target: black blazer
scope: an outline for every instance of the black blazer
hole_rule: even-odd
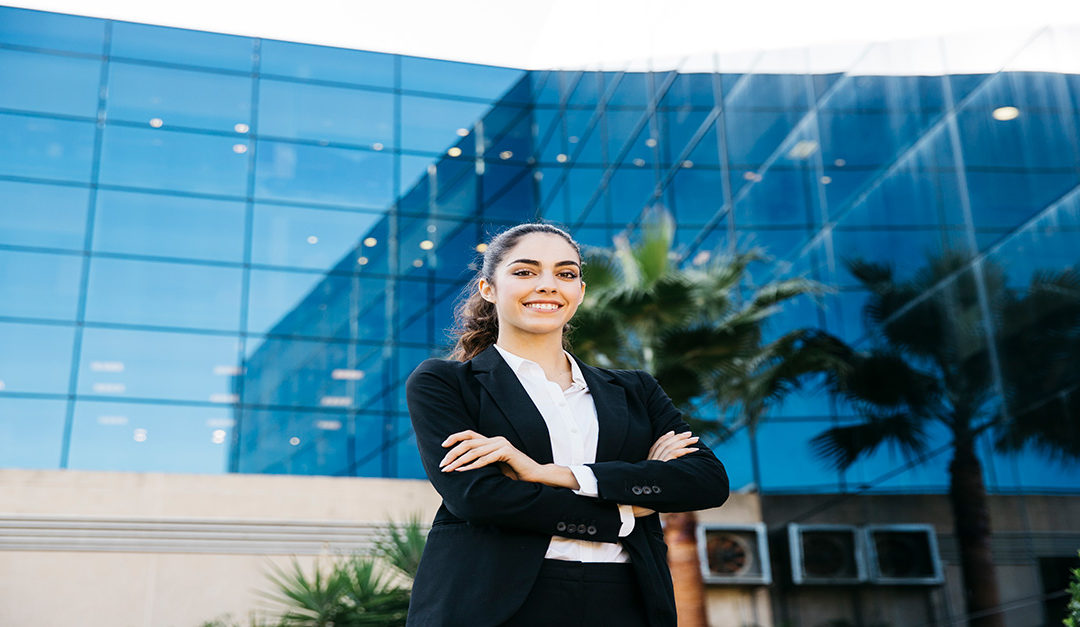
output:
[[[653,377],[644,371],[596,369],[577,360],[596,405],[599,428],[596,463],[589,465],[598,480],[599,498],[581,496],[568,489],[509,479],[494,465],[463,472],[442,473],[437,466],[447,451],[440,444],[452,433],[470,429],[488,437],[501,436],[540,464],[552,463],[551,444],[544,419],[512,370],[493,346],[466,362],[429,359],[420,364],[406,381],[407,402],[424,469],[444,501],[435,516],[414,583],[408,618],[408,626],[484,627],[500,625],[521,606],[534,583],[552,536],[623,544],[630,556],[652,626],[675,626],[676,616],[666,547],[657,514],[636,519],[632,534],[619,539],[620,519],[617,504],[638,505],[662,512],[697,510],[719,506],[727,499],[729,487],[725,468],[705,445],[696,444],[701,450],[667,462],[645,461],[652,443],[666,431],[689,431],[681,415]]]

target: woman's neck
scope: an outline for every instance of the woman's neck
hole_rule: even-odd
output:
[[[544,371],[548,378],[552,380],[568,371],[570,366],[564,354],[561,336],[536,336],[522,337],[515,335],[500,333],[497,342],[498,346],[511,353],[537,363]]]

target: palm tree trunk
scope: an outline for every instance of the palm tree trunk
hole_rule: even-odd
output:
[[[696,537],[697,518],[694,512],[669,513],[665,517],[664,535],[668,550],[668,561],[672,576],[678,620],[678,627],[708,627],[705,602],[705,590],[700,563]]]
[[[955,536],[959,549],[966,607],[968,614],[976,615],[968,622],[971,627],[1004,627],[1004,617],[1002,613],[982,614],[993,610],[1000,604],[997,580],[990,546],[991,530],[986,494],[981,465],[975,453],[973,441],[958,437],[953,460],[950,464],[950,498],[953,512]]]

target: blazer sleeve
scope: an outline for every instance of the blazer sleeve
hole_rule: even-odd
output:
[[[423,466],[428,477],[451,513],[471,523],[496,526],[574,539],[618,543],[621,520],[617,504],[575,494],[570,490],[506,478],[495,464],[467,471],[442,472],[438,465],[448,450],[441,445],[450,434],[477,428],[477,420],[467,409],[460,387],[460,379],[447,367],[453,364],[432,358],[419,365],[406,381],[406,399]]]
[[[706,509],[722,505],[729,497],[729,480],[723,465],[708,447],[699,442],[696,446],[700,450],[669,461],[647,460],[635,463],[620,461],[608,461],[588,464],[597,478],[599,495],[602,500],[623,504],[638,505],[660,512],[676,512]],[[642,383],[644,403],[650,419],[653,440],[670,431],[678,433],[690,431],[689,425],[682,419],[682,415],[651,374],[637,370]]]

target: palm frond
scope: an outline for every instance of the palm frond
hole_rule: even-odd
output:
[[[898,413],[892,414],[866,416],[866,421],[855,424],[833,427],[811,439],[810,444],[814,454],[836,469],[847,469],[860,458],[871,454],[886,442],[894,443],[908,456],[914,457],[926,449],[927,436],[924,430],[922,420],[909,414]]]

